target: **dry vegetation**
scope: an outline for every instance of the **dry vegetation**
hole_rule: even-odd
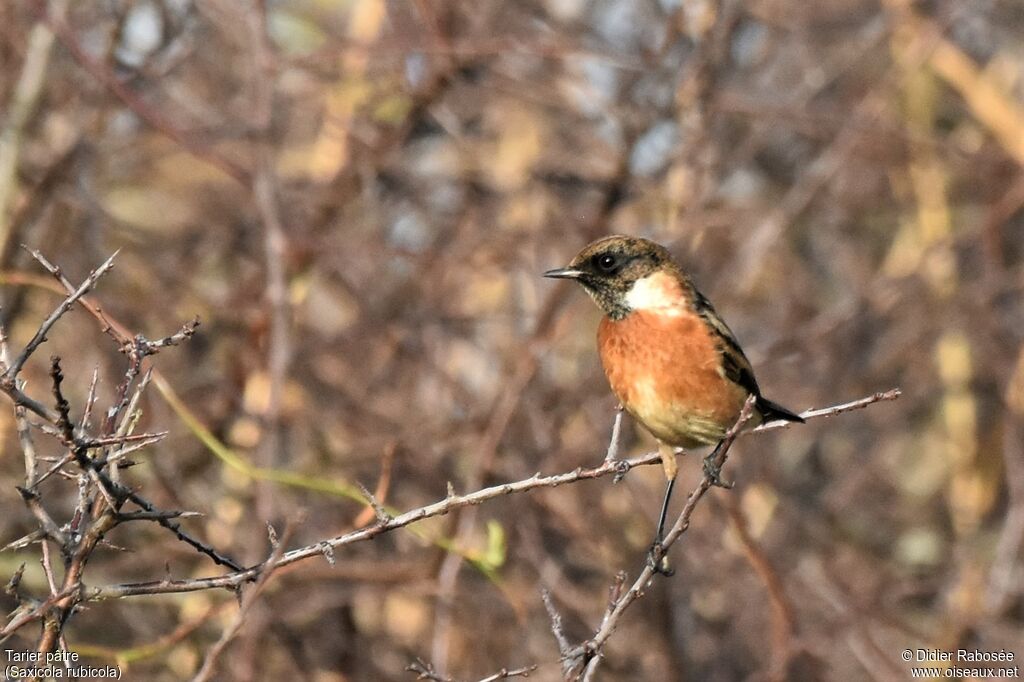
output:
[[[904,648],[1024,650],[1024,15],[1018,0],[752,0],[289,0],[19,0],[0,3],[0,268],[6,368],[2,391],[39,402],[0,410],[0,547],[0,582],[19,577],[1,597],[7,648],[68,647],[95,664],[120,664],[126,679],[473,680],[528,671],[531,680],[562,680],[562,655],[599,632],[611,589],[621,596],[642,571],[663,484],[658,466],[639,466],[621,476],[604,459],[616,413],[593,348],[597,312],[578,290],[539,277],[595,237],[620,231],[668,243],[743,342],[767,394],[798,410],[841,403],[899,385],[902,400],[736,441],[726,469],[736,488],[707,492],[670,556],[677,575],[653,580],[607,640],[594,680],[886,680],[907,678]],[[392,515],[532,475],[567,475],[560,487],[533,485],[393,530]],[[32,336],[69,294],[29,250],[59,266],[73,290],[119,249],[84,305],[71,305],[36,349]],[[78,564],[60,556],[84,519],[111,529]],[[617,455],[652,461],[650,439],[625,418]],[[136,582],[212,578],[200,591],[122,586]],[[682,460],[682,490],[706,490],[697,457]],[[235,580],[211,558],[256,569]],[[82,605],[61,587],[81,570]],[[95,463],[130,448],[131,468]],[[329,552],[314,543],[347,536]]]

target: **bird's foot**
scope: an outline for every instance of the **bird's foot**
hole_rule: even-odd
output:
[[[661,539],[656,539],[652,544],[647,554],[647,565],[656,573],[668,577],[674,575],[675,571],[671,568],[667,557],[666,550],[662,543]]]
[[[734,488],[734,482],[726,481],[721,478],[721,466],[715,463],[715,458],[718,452],[716,448],[711,454],[704,458],[703,463],[704,474],[710,481],[711,485],[728,489]]]

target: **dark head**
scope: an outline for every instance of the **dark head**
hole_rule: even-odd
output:
[[[567,267],[544,272],[545,277],[573,279],[579,282],[610,319],[619,320],[640,307],[654,307],[671,303],[670,298],[681,296],[685,280],[667,249],[657,243],[643,238],[615,235],[595,241],[580,251]],[[651,277],[663,273],[669,277]],[[635,285],[643,280],[641,287]]]

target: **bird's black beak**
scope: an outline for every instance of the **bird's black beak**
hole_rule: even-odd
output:
[[[544,277],[552,278],[571,279],[579,279],[584,274],[582,271],[572,268],[561,268],[549,270],[543,273]]]

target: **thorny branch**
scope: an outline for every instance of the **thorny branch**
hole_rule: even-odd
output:
[[[428,680],[434,682],[456,682],[453,678],[438,673],[430,663],[418,659],[407,667],[406,670],[417,674],[416,680]],[[532,665],[515,669],[502,669],[495,673],[482,678],[477,682],[496,682],[500,680],[518,677],[527,678],[538,666]]]
[[[538,473],[526,479],[488,487],[463,495],[453,493],[434,503],[408,511],[371,526],[319,541],[284,553],[275,567],[283,567],[312,557],[327,556],[337,548],[367,540],[425,519],[444,515],[454,510],[483,503],[499,497],[609,476],[623,476],[635,467],[658,464],[660,460],[659,452],[650,452],[633,458],[602,462],[599,466],[545,476]],[[178,580],[165,580],[93,587],[87,590],[82,596],[83,601],[119,598],[130,596],[189,592],[220,588],[231,588],[257,579],[262,571],[260,564],[243,570],[212,577]],[[900,396],[900,389],[893,389],[857,400],[825,408],[807,410],[800,414],[807,420],[828,417],[865,407],[876,402],[894,400]],[[744,433],[755,433],[784,427],[786,423],[773,422]]]
[[[267,526],[271,549],[270,555],[264,564],[264,571],[251,590],[241,598],[241,603],[239,608],[231,622],[207,654],[200,669],[193,678],[193,682],[204,682],[210,679],[215,671],[218,659],[241,628],[247,615],[272,576],[274,568],[279,561],[285,544],[290,538],[293,530],[293,526],[290,522],[286,527],[282,538],[278,539],[272,525]]]
[[[36,649],[46,654],[63,645],[63,629],[68,619],[81,604],[84,569],[94,551],[114,527],[128,521],[152,521],[174,532],[177,537],[219,564],[237,571],[242,567],[186,533],[172,520],[194,515],[188,512],[159,509],[140,495],[119,482],[118,464],[126,454],[159,441],[165,434],[155,433],[132,434],[138,419],[137,407],[150,378],[147,371],[139,381],[143,359],[192,336],[199,320],[187,324],[178,332],[153,342],[140,335],[128,340],[107,327],[103,330],[112,335],[128,358],[128,369],[98,434],[91,434],[90,417],[96,401],[97,375],[95,371],[83,413],[77,428],[63,387],[65,379],[59,356],[52,356],[49,371],[54,409],[26,395],[20,373],[33,354],[44,343],[53,327],[77,302],[88,306],[83,298],[113,266],[116,252],[76,287],[38,251],[29,250],[35,258],[67,291],[67,297],[51,312],[17,355],[12,355],[6,331],[0,328],[0,390],[13,401],[18,434],[25,461],[25,485],[17,488],[27,508],[38,521],[38,530],[6,546],[17,549],[36,541],[42,543],[43,565],[51,594],[42,602],[14,590],[20,605],[14,616],[0,631],[0,642],[28,623],[43,621],[43,630]],[[61,525],[44,505],[41,484],[56,472],[76,482],[78,500],[72,517]],[[57,440],[66,451],[55,465],[39,476],[32,427]],[[60,552],[65,570],[60,586],[53,574],[49,543],[53,543]],[[139,506],[142,511],[123,511],[127,502]],[[63,472],[63,467],[75,463],[78,473]],[[30,422],[28,412],[44,421]]]
[[[655,550],[661,556],[654,556],[645,566],[636,580],[620,598],[612,600],[595,635],[569,653],[567,679],[579,679],[578,670],[582,669],[582,679],[586,682],[592,679],[602,659],[603,647],[618,625],[620,619],[629,606],[643,595],[643,590],[660,570],[660,559],[689,527],[691,516],[698,502],[716,481],[710,472],[705,471],[699,484],[690,494],[676,521]],[[719,471],[724,464],[732,445],[753,413],[755,396],[751,395],[747,400],[736,422],[726,434],[716,452],[713,464]]]

